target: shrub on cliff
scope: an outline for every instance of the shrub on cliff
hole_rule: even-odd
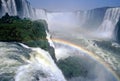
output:
[[[21,19],[17,16],[10,16],[7,14],[1,18],[0,21],[0,41],[5,42],[20,42],[25,44],[31,47],[39,47],[43,49],[48,51],[51,55],[54,60],[56,61],[56,60],[53,47],[50,46],[47,39],[46,38],[47,34],[46,36],[46,31],[48,31],[47,24],[45,20],[42,20],[32,21],[28,19]]]
[[[49,44],[46,38],[46,29],[47,25],[45,21],[43,20],[36,21],[32,21],[28,19],[21,19],[17,16],[10,16],[7,14],[1,18],[0,21],[0,41],[7,42],[20,42],[28,45],[29,46],[37,47],[38,46],[44,49],[48,49],[49,45]]]

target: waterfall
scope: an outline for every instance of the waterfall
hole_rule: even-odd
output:
[[[79,18],[80,25],[79,29],[85,28],[82,30],[85,31],[85,34],[89,33],[89,35],[95,38],[104,39],[109,39],[107,40],[111,39],[113,40],[117,38],[115,38],[116,36],[115,37],[114,32],[116,25],[119,20],[120,16],[120,8],[118,7],[113,8],[107,7],[103,8],[99,8],[91,10],[85,11],[80,11],[76,12],[79,14],[77,14]]]
[[[16,7],[15,0],[9,0],[6,2],[5,0],[1,0],[2,4],[2,17],[6,12],[10,15],[15,15],[16,16],[17,15],[17,11]]]
[[[36,81],[40,80],[38,81],[66,81],[62,73],[58,68],[51,57],[49,53],[45,51],[40,48],[30,48],[33,52],[29,55],[31,56],[29,60],[26,61],[29,63],[29,64],[21,66],[18,68],[17,73],[15,77],[15,80],[18,81],[34,81],[32,80]],[[27,46],[23,45],[24,46],[28,48]],[[29,77],[31,78],[28,78]]]
[[[22,5],[24,9],[23,10],[23,17],[25,17],[29,18],[30,17],[29,8],[28,9],[29,5],[25,0],[22,0]]]
[[[102,23],[105,13],[108,8],[106,7],[102,7],[104,8],[98,8],[90,10],[84,11],[77,11],[77,17],[79,18],[78,22],[79,20],[80,27],[78,28],[84,28],[88,30],[88,29],[91,30],[96,30],[101,23]]]
[[[17,11],[15,1],[13,0],[8,0],[7,5],[8,3],[8,8],[10,11],[9,15],[10,14],[11,15],[14,14],[12,15],[17,15]]]
[[[80,27],[84,27],[85,24],[89,23],[89,20],[93,21],[92,20],[93,15],[94,17],[94,12],[93,11],[95,10],[89,10],[87,11],[79,11],[78,10],[77,15],[79,19]]]
[[[46,37],[51,47],[55,48],[54,44],[51,39],[51,35],[46,31],[47,37]]]
[[[42,9],[35,9],[35,19],[42,19],[47,20],[47,15],[46,10]]]
[[[6,13],[4,12],[8,12],[7,4],[6,4],[5,0],[0,1],[2,2],[2,16]]]
[[[51,57],[49,53],[46,51],[40,48],[32,48],[25,45],[21,43],[14,43],[4,42],[0,42],[0,48],[1,46],[0,51],[1,51],[0,56],[0,63],[1,61],[0,68],[1,66],[0,71],[0,80],[7,81],[15,81],[13,80],[18,81],[66,81],[61,71],[57,66],[54,61]]]
[[[5,15],[5,13],[7,13],[11,16],[19,16],[21,18],[29,18],[33,20],[42,19],[47,20],[46,11],[47,10],[41,9],[37,9],[33,8],[29,2],[25,0],[6,0],[8,1],[4,0],[1,0],[2,4],[1,2],[1,8],[0,12],[1,10],[0,17],[1,17]]]
[[[101,36],[107,38],[111,38],[109,39],[114,38],[114,33],[113,35],[114,31],[114,30],[118,21],[120,17],[120,8],[110,8],[109,10],[108,8],[105,14],[104,19],[101,25],[99,26],[98,31],[99,31]]]

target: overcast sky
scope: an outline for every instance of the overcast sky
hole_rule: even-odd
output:
[[[109,7],[113,6],[111,7],[116,6],[120,6],[120,0],[28,0],[32,5],[33,7],[38,8],[42,8],[52,11],[69,11],[73,10],[71,11],[78,10],[85,10],[101,7],[106,7],[111,6]]]

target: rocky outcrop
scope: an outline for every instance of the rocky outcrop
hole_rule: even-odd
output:
[[[26,19],[21,19],[17,16],[10,16],[7,14],[1,18],[0,21],[0,41],[5,42],[18,42],[23,43],[31,47],[39,47],[49,52],[55,61],[56,61],[54,52],[54,48],[51,46],[50,45],[47,35],[48,29],[46,21],[42,20],[33,21]]]

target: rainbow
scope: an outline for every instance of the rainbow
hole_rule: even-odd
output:
[[[92,52],[87,50],[84,48],[80,46],[65,40],[61,39],[52,38],[51,40],[54,42],[62,44],[67,45],[82,51],[86,54],[90,55],[89,56],[103,65],[107,68],[108,68],[108,69],[115,77],[118,81],[120,81],[120,77],[118,75],[108,63],[107,63],[101,58],[97,55],[93,53]]]

